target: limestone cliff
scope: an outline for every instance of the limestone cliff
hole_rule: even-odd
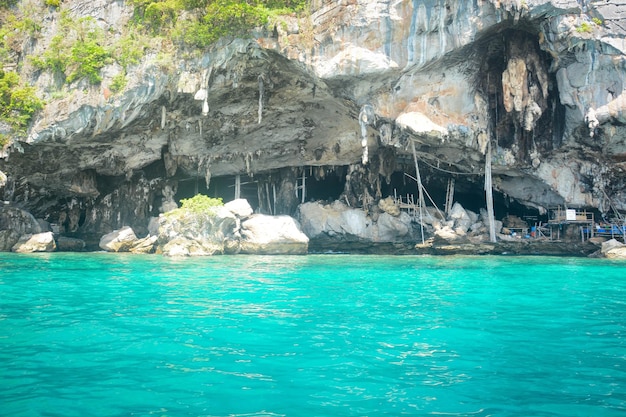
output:
[[[101,69],[102,83],[92,87],[78,79],[55,95],[58,79],[29,65],[26,57],[46,52],[60,20],[60,11],[50,8],[36,14],[44,23],[43,35],[16,47],[14,62],[47,102],[26,132],[4,148],[0,162],[0,193],[3,199],[59,226],[61,233],[95,237],[127,225],[145,233],[149,219],[181,199],[202,192],[228,200],[240,196],[249,200],[257,212],[292,215],[301,201],[340,199],[352,207],[370,207],[388,195],[417,194],[412,143],[415,147],[422,178],[433,202],[443,207],[448,179],[456,179],[455,199],[476,212],[485,205],[483,186],[486,148],[491,141],[497,217],[525,211],[541,215],[551,206],[584,207],[608,214],[612,208],[626,211],[626,95],[626,1],[510,0],[453,1],[449,0],[313,0],[306,16],[285,16],[272,25],[254,30],[249,39],[223,39],[201,53],[190,53],[166,44],[171,58],[164,62],[158,45],[128,72],[128,84],[117,95],[110,91],[120,68],[113,63]],[[92,16],[110,36],[117,37],[132,15],[131,7],[115,0],[68,1],[61,4],[73,17]]]

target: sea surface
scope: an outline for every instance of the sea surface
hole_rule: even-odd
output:
[[[156,256],[108,254],[48,254],[24,255],[0,253],[0,416],[426,416],[626,416],[626,263],[594,259],[535,257],[464,257],[316,255],[283,257],[241,256],[177,259]]]

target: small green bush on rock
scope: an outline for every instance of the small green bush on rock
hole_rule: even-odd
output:
[[[168,218],[181,219],[186,217],[189,215],[196,216],[201,215],[211,217],[215,216],[217,208],[224,205],[222,198],[212,198],[202,194],[198,194],[193,197],[185,199],[180,199],[181,207],[165,213]]]
[[[186,199],[181,199],[181,209],[190,212],[198,214],[207,213],[214,214],[216,208],[224,205],[222,198],[212,198],[202,194],[198,194],[193,197]]]

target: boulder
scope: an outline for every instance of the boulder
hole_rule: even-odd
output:
[[[394,210],[395,205],[392,198],[382,200],[387,202],[377,205],[381,212],[377,211],[370,216],[363,210],[349,207],[339,200],[327,205],[317,202],[303,203],[299,208],[299,219],[302,225],[303,232],[310,238],[330,238],[345,241],[397,242],[413,240],[412,231],[412,218],[408,213]]]
[[[285,215],[275,216],[269,216],[260,214],[256,214],[241,223],[241,252],[251,254],[306,254],[308,250],[308,245],[309,239],[302,231],[299,224],[294,218]]]
[[[248,217],[254,213],[252,208],[246,199],[237,199],[229,202],[223,206],[236,216],[240,218],[244,218]]]
[[[615,247],[609,250],[604,254],[606,258],[613,259],[626,259],[626,245],[618,247]]]
[[[86,244],[84,240],[70,237],[61,236],[57,238],[57,251],[75,252],[79,252],[85,250]]]
[[[121,228],[105,235],[100,239],[99,246],[102,249],[109,252],[128,252],[138,239],[137,238],[132,228],[128,226]]]
[[[44,252],[52,252],[56,250],[56,244],[52,232],[43,232],[45,233],[31,234],[26,234],[21,236],[16,244],[12,248],[13,252],[23,253]]]
[[[154,252],[156,243],[158,239],[158,236],[150,236],[150,235],[142,239],[137,239],[129,250],[132,253],[141,253],[145,254]]]
[[[204,241],[199,241],[180,236],[179,236],[169,241],[159,248],[158,252],[166,256],[175,257],[186,256],[209,256],[217,254],[222,254],[224,246],[220,244],[206,240]]]
[[[371,230],[372,221],[363,210],[359,209],[348,208],[337,217],[331,217],[329,222],[330,230],[338,234],[343,234],[359,238],[359,239],[372,240],[372,228]]]
[[[395,242],[405,240],[409,237],[412,230],[411,222],[412,223],[411,217],[405,212],[400,213],[398,216],[394,216],[390,213],[385,212],[379,216],[375,226],[375,233],[374,240],[378,242]]]
[[[442,227],[435,229],[435,234],[437,237],[446,241],[452,241],[457,239],[461,237],[449,226],[447,225],[442,226]]]
[[[158,236],[159,233],[160,219],[159,217],[151,217],[148,223],[147,230],[148,228],[148,234],[151,235]]]
[[[0,230],[0,252],[7,252],[11,251],[12,247],[19,241],[20,235],[17,231],[13,230]]]
[[[454,220],[454,223],[452,227],[457,235],[463,236],[466,234],[473,222],[472,219],[465,209],[457,202],[452,207],[448,216],[450,220]]]
[[[196,255],[212,255],[216,253],[224,253],[226,241],[236,238],[239,226],[239,219],[225,206],[215,208],[214,213],[199,213],[180,211],[163,214],[159,217],[158,237],[156,252],[168,254],[174,250],[175,256],[180,256],[181,251],[173,247],[186,246],[188,254],[183,256]]]
[[[626,246],[624,243],[620,242],[615,239],[611,239],[602,243],[601,249],[601,253],[605,255],[606,256],[608,252],[609,252],[615,249],[621,248],[625,246]]]
[[[391,196],[388,197],[380,200],[378,204],[378,207],[384,212],[396,217],[400,215],[401,211],[400,209]]]
[[[26,234],[37,234],[43,232],[43,231],[38,221],[27,211],[14,207],[0,206],[0,230],[14,230],[21,235]]]

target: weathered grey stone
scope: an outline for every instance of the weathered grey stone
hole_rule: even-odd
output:
[[[182,236],[178,236],[157,249],[158,253],[162,253],[163,255],[172,257],[191,256],[210,256],[223,253],[224,245],[222,244],[206,240],[200,241],[186,238]]]
[[[2,205],[0,205],[0,230],[13,230],[19,233],[20,235],[25,234],[37,234],[42,232],[41,226],[34,216],[28,212],[19,208]]]
[[[76,252],[80,252],[85,250],[86,246],[85,241],[81,239],[68,237],[64,236],[60,236],[56,239],[57,247],[57,251]]]
[[[395,242],[409,240],[412,238],[411,233],[412,229],[411,224],[412,221],[410,216],[404,212],[400,213],[396,216],[390,213],[385,212],[379,216],[375,226],[377,228],[373,241],[378,242]]]
[[[301,230],[299,223],[293,218],[289,216],[270,216],[257,214],[251,216],[241,224],[241,253],[256,254],[306,254],[308,250],[308,245],[309,239]]]
[[[236,216],[229,210],[224,207],[218,207],[214,213],[206,214],[187,212],[164,214],[159,217],[159,227],[158,231],[157,252],[167,253],[171,251],[170,246],[175,245],[188,247],[187,251],[192,255],[223,253],[225,249],[225,242],[234,236],[238,224]],[[195,242],[192,246],[191,242]]]
[[[142,239],[139,239],[133,243],[132,247],[128,248],[131,253],[140,253],[144,254],[153,253],[155,250],[155,246],[159,236],[154,235],[154,236],[150,235]]]
[[[31,234],[26,234],[21,236],[16,244],[12,248],[13,252],[23,253],[44,252],[52,252],[56,250],[56,244],[52,232],[43,232],[45,233]]]
[[[6,252],[11,251],[12,247],[19,241],[20,235],[17,231],[9,229],[10,230],[0,230],[0,252]]]
[[[121,229],[112,232],[105,235],[100,239],[99,246],[102,249],[109,252],[128,252],[132,246],[136,243],[137,239],[136,235],[131,227],[126,226]]]

